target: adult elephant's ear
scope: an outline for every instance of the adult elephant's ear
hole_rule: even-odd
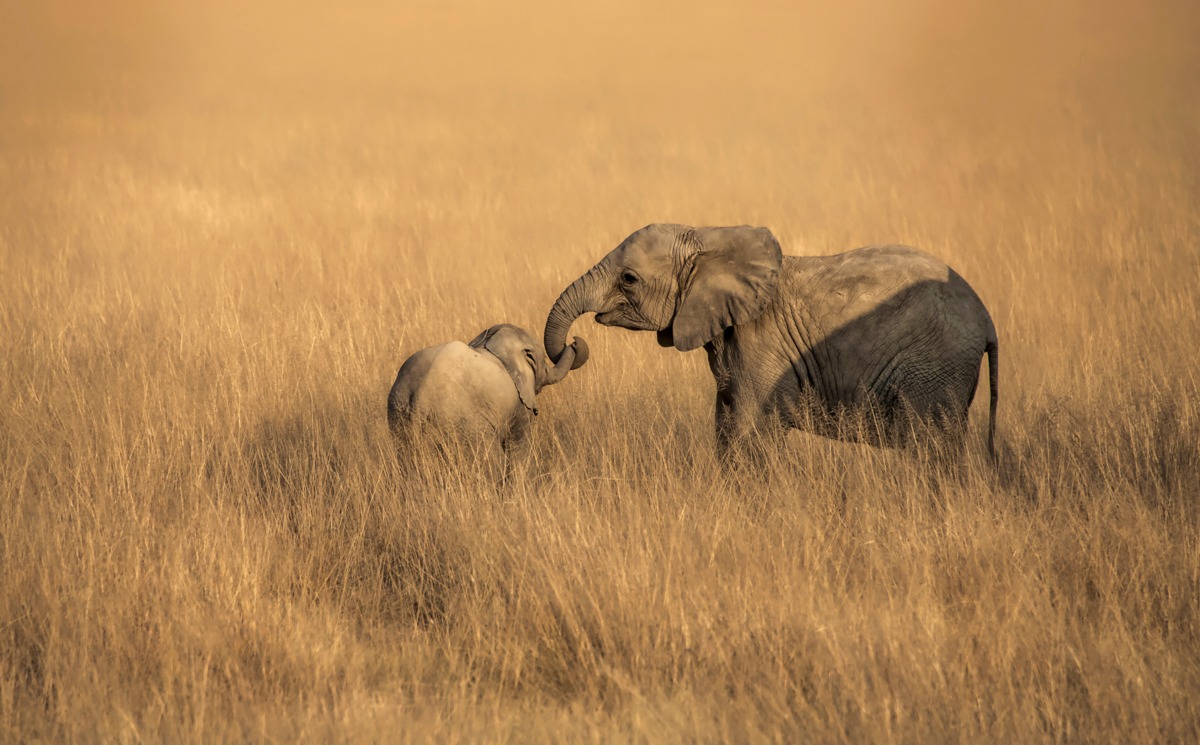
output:
[[[775,297],[782,256],[778,241],[767,228],[746,226],[716,228],[695,228],[686,237],[695,243],[696,251],[690,264],[680,279],[680,299],[672,327],[673,345],[681,351],[689,351],[700,347],[720,334],[726,328],[751,321],[758,316]]]

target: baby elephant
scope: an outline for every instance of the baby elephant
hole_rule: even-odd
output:
[[[576,338],[556,364],[551,367],[541,343],[524,329],[508,324],[499,324],[486,329],[468,344],[456,341],[420,350],[404,362],[391,389],[388,400],[388,422],[393,433],[399,436],[414,433],[413,427],[430,428],[440,437],[460,438],[470,445],[498,444],[505,451],[523,441],[533,416],[537,415],[536,395],[543,387],[560,382],[570,370],[580,368],[588,358],[588,348],[583,338]]]

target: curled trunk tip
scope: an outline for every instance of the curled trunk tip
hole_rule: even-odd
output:
[[[577,369],[585,363],[589,354],[586,343],[582,339],[576,338],[571,345],[567,346],[558,360],[548,372],[544,385],[553,385],[561,382],[571,370]]]
[[[590,355],[590,350],[585,340],[581,337],[575,337],[570,345],[575,351],[575,355],[574,360],[571,366],[572,371],[578,369],[586,363]]]

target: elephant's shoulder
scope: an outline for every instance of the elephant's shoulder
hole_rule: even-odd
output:
[[[433,353],[433,366],[439,374],[458,379],[476,381],[483,381],[491,378],[507,380],[507,374],[499,360],[489,353],[480,351],[460,341],[452,341],[429,350]]]
[[[922,282],[944,282],[948,279],[949,267],[941,260],[919,249],[904,245],[871,245],[845,252],[833,258],[840,258],[839,268],[843,273],[865,279],[879,281],[892,286],[910,285]]]
[[[902,245],[870,245],[827,256],[803,257],[785,257],[784,273],[802,281],[823,278],[828,281],[840,278],[844,281],[861,282],[869,285],[879,282],[892,284],[929,279],[945,281],[949,269],[944,262],[914,247]]]
[[[455,340],[425,350],[430,353],[432,358],[444,362],[465,361],[478,356],[478,352],[463,342]]]
[[[892,264],[898,266],[921,266],[938,267],[944,270],[946,266],[941,260],[922,250],[912,246],[897,244],[881,244],[864,246],[844,253],[840,255],[851,261],[861,261],[881,265]]]

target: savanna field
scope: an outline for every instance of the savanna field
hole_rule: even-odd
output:
[[[703,742],[1194,742],[1200,738],[1200,35],[1200,12],[1190,2],[1021,3],[973,9],[949,2],[820,4],[612,3],[206,3],[203,10],[124,0],[114,3],[5,3],[0,21],[0,741]],[[824,255],[871,243],[911,243],[945,260],[969,281],[990,309],[1001,339],[997,460],[986,456],[986,369],[973,408],[966,452],[949,462],[936,444],[895,452],[791,433],[760,471],[722,474],[713,457],[713,382],[703,355],[658,348],[653,335],[576,322],[592,360],[541,396],[530,459],[504,484],[486,465],[416,453],[417,469],[402,471],[384,418],[388,388],[407,354],[507,321],[539,334],[557,293],[631,232],[650,222],[769,226],[789,255]]]

